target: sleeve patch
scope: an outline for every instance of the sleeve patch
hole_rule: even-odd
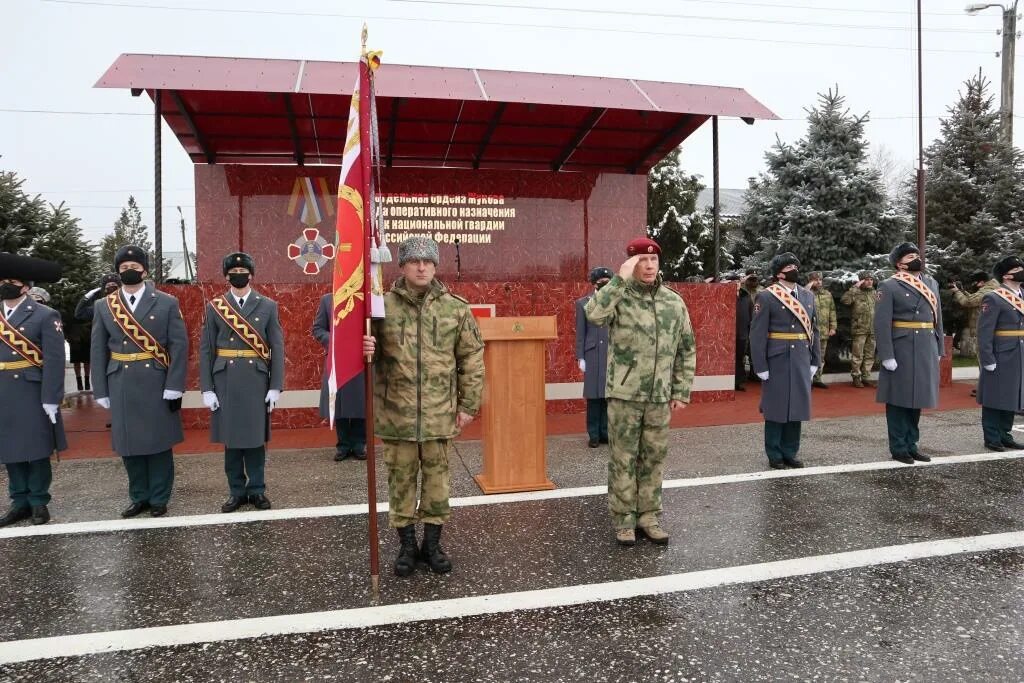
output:
[[[761,310],[761,306],[760,302],[756,302],[754,305],[754,313],[756,314],[760,312]]]

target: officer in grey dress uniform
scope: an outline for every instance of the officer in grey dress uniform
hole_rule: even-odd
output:
[[[145,280],[149,272],[149,255],[137,245],[121,247],[115,254],[114,266],[123,284],[119,290],[96,302],[92,329],[90,370],[96,403],[111,411],[111,430],[113,449],[121,457],[127,473],[131,504],[120,513],[124,517],[135,517],[147,508],[155,518],[166,514],[174,477],[173,446],[184,439],[179,409],[186,383],[188,338],[177,299],[156,289],[152,281]]]
[[[277,303],[253,290],[250,283],[255,271],[252,257],[248,253],[236,252],[223,257],[222,270],[231,290],[207,303],[200,353],[200,380],[203,402],[211,411],[211,441],[225,445],[225,470],[231,494],[220,510],[225,513],[233,512],[249,501],[259,510],[270,509],[271,504],[265,493],[265,445],[270,437],[270,415],[279,399],[283,388],[285,363],[284,344]]]
[[[586,400],[586,421],[590,448],[596,448],[600,444],[608,444],[607,402],[605,395],[607,378],[608,334],[608,327],[592,324],[585,315],[585,306],[594,294],[590,293],[575,302],[576,323],[575,332],[576,356],[580,369],[584,374],[583,396]],[[608,283],[614,274],[607,267],[596,267],[589,273],[589,281],[594,287],[595,292]]]
[[[366,460],[365,380],[365,372],[362,371],[338,389],[335,402],[335,427],[337,439],[334,461],[342,461],[351,456],[358,460]],[[321,298],[317,314],[312,327],[312,336],[329,352],[330,336],[330,320],[332,295],[328,293]],[[321,418],[330,420],[327,366],[326,361],[322,378],[319,409]]]
[[[978,329],[979,362],[981,369],[976,401],[982,406],[982,426],[985,447],[991,450],[1024,449],[1024,445],[1014,439],[1012,433],[1015,413],[1024,410],[1024,293],[1020,290],[1024,279],[1024,261],[1016,256],[1007,256],[994,265],[993,276],[1002,286],[984,296],[980,310]]]
[[[51,499],[49,488],[52,478],[50,455],[67,447],[59,406],[63,398],[65,357],[61,318],[58,312],[29,298],[27,294],[34,281],[55,281],[60,278],[61,266],[52,262],[0,252],[0,460],[7,472],[11,507],[0,520],[0,528],[30,517],[33,524],[45,524],[50,518],[47,506]]]
[[[939,360],[944,352],[944,336],[938,283],[924,272],[918,247],[914,243],[906,242],[896,246],[890,254],[890,262],[896,270],[893,276],[880,283],[876,292],[875,319],[876,353],[882,362],[876,398],[877,402],[885,403],[889,446],[892,458],[906,464],[913,464],[915,460],[927,462],[931,459],[918,451],[920,413],[923,408],[934,408],[938,404]]]
[[[815,295],[797,284],[800,263],[793,253],[785,252],[774,256],[769,265],[770,272],[778,281],[757,294],[750,334],[751,357],[754,371],[762,383],[760,409],[765,419],[764,436],[766,454],[772,469],[799,468],[805,466],[798,458],[802,422],[810,419],[812,378],[821,362],[816,315]]]

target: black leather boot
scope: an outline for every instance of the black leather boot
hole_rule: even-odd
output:
[[[452,567],[449,557],[441,548],[439,543],[442,529],[442,525],[432,524],[424,524],[424,536],[420,554],[422,558],[434,573],[446,573],[451,571]]]
[[[411,524],[397,529],[401,544],[399,551],[394,564],[394,571],[397,576],[402,577],[409,577],[414,571],[416,566],[416,562],[419,555],[416,543],[416,529],[415,524]]]

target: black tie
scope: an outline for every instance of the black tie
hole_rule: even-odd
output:
[[[134,308],[136,299],[135,295],[130,295],[129,300],[130,305]]]
[[[244,307],[245,300],[244,298],[240,298],[238,301],[238,304],[240,309]]]

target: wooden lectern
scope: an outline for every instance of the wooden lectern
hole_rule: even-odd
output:
[[[483,492],[487,494],[551,489],[556,488],[546,474],[545,344],[557,338],[556,320],[555,316],[480,318],[478,322],[485,344],[485,384],[482,409],[483,455],[483,471],[474,477]]]

